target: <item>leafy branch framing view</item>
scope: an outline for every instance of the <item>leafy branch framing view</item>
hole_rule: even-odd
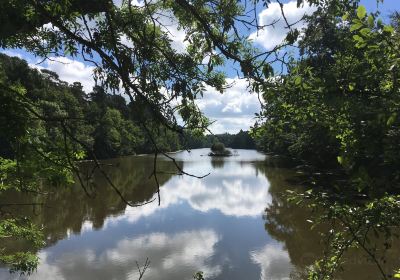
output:
[[[22,49],[44,60],[56,60],[61,57],[78,59],[93,66],[96,86],[90,94],[84,92],[79,82],[69,86],[54,73],[47,70],[37,71],[18,59],[0,56],[0,99],[1,103],[0,132],[0,192],[12,190],[43,194],[44,186],[71,184],[76,178],[87,196],[95,197],[95,189],[87,183],[96,170],[100,171],[110,186],[125,204],[136,208],[152,201],[136,204],[129,202],[103,169],[100,159],[143,152],[154,153],[153,177],[157,186],[159,205],[160,199],[157,158],[163,156],[171,160],[176,168],[176,173],[201,179],[209,174],[189,174],[168,152],[182,148],[181,143],[193,143],[207,132],[211,123],[202,113],[196,102],[206,94],[206,85],[222,92],[230,87],[225,83],[224,65],[237,65],[237,78],[248,80],[248,90],[258,95],[262,108],[251,134],[260,150],[286,156],[299,163],[306,175],[303,184],[313,189],[305,194],[291,194],[290,200],[299,203],[312,200],[311,207],[321,209],[317,222],[339,221],[341,226],[333,225],[325,257],[310,268],[309,279],[332,279],[340,266],[342,254],[350,247],[360,247],[374,260],[384,280],[396,276],[395,271],[384,272],[367,237],[372,232],[391,235],[391,228],[399,228],[400,128],[399,112],[400,15],[394,12],[389,23],[384,23],[377,13],[370,13],[355,0],[298,1],[298,6],[309,4],[315,6],[315,12],[298,19],[307,25],[301,30],[295,28],[297,22],[288,22],[282,3],[278,1],[287,31],[285,40],[270,50],[258,50],[248,39],[248,33],[278,24],[275,18],[267,25],[259,25],[257,8],[270,5],[270,1],[235,1],[175,0],[132,2],[67,0],[63,1],[15,0],[0,2],[0,47],[8,49]],[[29,240],[39,249],[43,244],[40,229],[25,219],[14,217],[5,209],[12,204],[0,204],[0,238],[21,238]],[[33,253],[5,254],[0,255],[1,261],[10,265],[13,271],[33,272],[38,261]],[[186,33],[184,52],[174,49],[168,27],[172,21]],[[93,161],[95,166],[86,180],[79,170],[79,162],[86,159]],[[21,207],[44,205],[35,202]],[[314,174],[326,174],[325,179]],[[150,264],[146,261],[143,273]]]

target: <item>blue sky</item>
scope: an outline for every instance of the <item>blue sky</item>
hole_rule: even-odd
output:
[[[400,9],[400,1],[398,0],[386,0],[382,3],[377,4],[377,0],[361,0],[361,5],[364,5],[367,9],[367,10],[371,12],[379,10],[381,13],[381,17],[386,18],[393,12]]]
[[[236,73],[235,66],[230,63],[224,69],[228,76],[228,83],[233,85],[223,95],[211,88],[208,87],[203,99],[198,101],[199,106],[211,120],[217,121],[211,126],[211,130],[215,133],[220,133],[225,132],[236,133],[241,129],[248,130],[255,120],[253,115],[261,110],[258,98],[255,94],[250,94],[247,89],[247,81],[236,78]],[[94,84],[92,76],[93,66],[85,64],[81,61],[67,58],[62,58],[62,63],[51,61],[46,61],[38,66],[36,63],[41,60],[22,50],[1,50],[6,54],[19,57],[27,60],[33,67],[40,68],[46,68],[56,72],[64,80],[70,83],[77,81],[82,83],[86,91],[89,91]],[[255,45],[261,49],[268,49],[277,44],[285,37],[286,30],[282,20],[273,28],[268,28],[258,33],[258,35],[249,33]],[[400,9],[400,0],[386,0],[382,3],[377,4],[376,0],[361,0],[361,4],[365,6],[369,12],[380,10],[382,18],[387,20],[390,13]],[[289,21],[293,22],[300,18],[304,13],[311,13],[314,8],[307,5],[300,8],[295,7],[297,0],[283,1],[285,13]],[[271,3],[267,9],[259,7],[258,12],[258,16],[260,23],[267,23],[274,19],[281,18],[279,5],[276,3]],[[178,29],[172,23],[171,30],[173,43],[176,48],[183,51],[185,47],[183,40],[185,35],[183,31]],[[303,23],[299,23],[300,28]]]

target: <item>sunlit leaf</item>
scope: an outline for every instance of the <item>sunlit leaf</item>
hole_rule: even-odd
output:
[[[357,10],[357,16],[359,19],[363,19],[366,15],[366,8],[364,6],[360,5]]]
[[[351,33],[352,32],[357,30],[361,28],[363,25],[362,23],[357,23],[353,24],[350,28]]]

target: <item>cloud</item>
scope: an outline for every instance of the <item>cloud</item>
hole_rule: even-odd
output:
[[[233,84],[232,88],[227,89],[225,93],[221,94],[211,87],[207,87],[203,98],[197,100],[197,103],[207,117],[214,121],[210,128],[213,133],[236,133],[242,130],[248,130],[255,122],[255,113],[260,112],[261,108],[258,98],[256,94],[250,94],[245,80],[234,78],[230,78],[226,81]],[[90,92],[94,85],[93,72],[94,68],[92,65],[86,64],[80,61],[65,58],[51,58],[56,61],[51,61],[47,60],[40,65],[35,65],[36,61],[31,61],[31,66],[40,69],[47,69],[55,72],[59,75],[60,79],[69,83],[80,82],[86,92]],[[158,16],[165,32],[168,28],[168,32],[173,48],[179,52],[185,52],[188,43],[184,41],[186,34],[184,30],[179,28],[176,21],[167,10]],[[134,46],[126,36],[122,36],[121,42],[130,47]],[[144,1],[137,0],[131,2],[135,5],[142,6]],[[122,0],[114,0],[115,5],[121,5]]]
[[[1,50],[0,53],[2,53],[8,56],[13,57],[17,57],[21,59],[22,59],[22,55],[14,51],[10,50]]]
[[[211,228],[194,231],[187,231],[171,234],[156,232],[131,238],[121,239],[115,246],[99,252],[92,249],[84,249],[78,254],[74,252],[66,252],[56,257],[57,261],[53,261],[55,256],[50,253],[43,252],[39,253],[41,261],[37,271],[29,277],[30,280],[49,279],[69,280],[78,279],[124,279],[135,280],[139,278],[139,273],[135,262],[143,266],[147,257],[150,261],[150,265],[144,275],[146,280],[159,279],[162,274],[162,279],[192,279],[192,275],[198,271],[203,271],[207,279],[212,278],[220,274],[223,269],[218,265],[208,265],[208,261],[215,253],[216,245],[221,239]],[[11,275],[6,272],[0,271],[0,276],[10,277],[4,279],[29,279],[15,274]]]
[[[90,92],[95,84],[93,76],[94,66],[91,66],[79,61],[64,57],[50,57],[50,60],[45,60],[42,64],[38,65],[34,64],[30,64],[31,67],[39,69],[47,69],[57,73],[60,79],[69,83],[78,82],[82,84],[83,88],[86,92]]]
[[[157,20],[156,24],[165,32],[166,32],[168,36],[171,41],[171,45],[173,49],[180,53],[185,52],[187,47],[188,43],[184,41],[186,36],[186,32],[182,29],[178,28],[177,20],[171,11],[165,10],[161,11],[158,11],[156,16]],[[146,3],[142,0],[131,0],[131,5],[139,7],[143,7]],[[123,0],[113,0],[114,4],[121,8]],[[128,46],[133,46],[124,36],[121,41]],[[147,2],[149,3],[156,2],[151,0]]]
[[[211,131],[214,133],[221,133],[226,132],[233,133],[237,133],[240,129],[247,130],[254,124],[255,113],[260,112],[261,106],[257,94],[250,93],[248,87],[247,89],[248,83],[245,79],[232,78],[228,78],[226,83],[234,85],[222,94],[213,88],[208,86],[206,87],[206,91],[203,98],[197,100],[197,104],[207,117],[216,121],[211,127]]]
[[[160,275],[163,275],[163,279],[189,279],[195,272],[200,270],[204,272],[206,277],[212,277],[221,273],[221,266],[211,266],[207,265],[207,260],[211,258],[215,253],[215,245],[219,242],[220,238],[213,230],[207,229],[196,231],[187,231],[170,235],[163,233],[154,233],[138,237],[134,239],[126,239],[118,242],[117,247],[106,252],[104,257],[109,262],[122,264],[127,263],[134,263],[138,259],[143,263],[147,256],[151,262],[149,269],[145,273],[146,279],[159,279]],[[137,274],[137,269],[133,268],[131,275]],[[131,278],[137,280],[137,276]]]
[[[271,200],[268,190],[270,184],[267,178],[262,174],[257,172],[254,167],[250,163],[234,161],[223,162],[231,166],[230,168],[214,169],[210,175],[202,179],[199,179],[188,176],[175,176],[160,188],[161,204],[159,207],[156,203],[152,203],[139,207],[127,207],[124,214],[118,217],[113,217],[105,221],[105,227],[123,221],[127,221],[131,223],[135,223],[144,217],[148,217],[180,203],[188,203],[192,209],[201,212],[218,211],[227,216],[240,217],[257,217],[261,216],[266,206]],[[212,163],[207,156],[206,161],[192,165],[189,163],[185,163],[185,171],[192,174],[207,174],[212,168]],[[240,175],[236,172],[240,169]]]
[[[86,92],[90,92],[94,86],[93,71],[95,67],[79,61],[64,57],[50,57],[50,60],[47,60],[40,65],[30,64],[30,66],[39,69],[47,69],[55,72],[59,75],[60,79],[69,83],[80,82]],[[187,44],[184,41],[186,34],[183,30],[178,28],[176,21],[169,11],[159,14],[159,21],[162,25],[162,29],[166,32],[171,40],[172,47],[179,52],[185,52]],[[132,42],[124,34],[121,38],[121,42],[128,47],[134,47]],[[132,5],[139,7],[144,6],[144,1],[140,0],[131,0]],[[122,6],[122,0],[115,0],[114,4],[118,6]],[[44,28],[53,28],[52,24],[43,25]],[[93,21],[89,21],[89,26],[95,22]]]
[[[281,245],[266,244],[266,246],[258,250],[254,251],[250,253],[250,257],[254,263],[259,264],[261,271],[260,280],[279,280],[290,279],[290,273],[293,267],[290,261],[288,253],[283,249]]]
[[[185,53],[186,51],[186,47],[188,46],[188,42],[185,41],[186,36],[186,32],[178,27],[176,18],[171,14],[167,13],[166,15],[160,17],[160,22],[162,25],[161,29],[167,33],[169,38],[172,40],[171,45],[173,49],[180,53]]]
[[[285,38],[288,31],[286,27],[286,23],[283,19],[280,6],[278,3],[274,2],[274,3],[269,4],[267,8],[260,12],[258,16],[260,25],[267,25],[277,20],[279,21],[273,26],[268,26],[263,29],[253,33],[248,38],[267,49],[271,49],[282,42]],[[291,1],[283,5],[284,14],[286,18],[289,23],[294,23],[301,19],[304,14],[310,14],[316,10],[316,6],[310,6],[307,2],[302,6],[298,8],[297,5],[297,1]],[[294,25],[293,28],[297,28],[300,29],[305,27],[305,23],[302,21]]]
[[[210,128],[213,133],[224,133],[222,132],[236,133],[241,130],[248,130],[255,122],[254,118],[256,113],[260,112],[261,106],[257,94],[250,94],[247,88],[248,83],[245,79],[232,78],[228,78],[226,83],[234,85],[222,94],[213,88],[207,85],[203,98],[197,100],[196,102],[205,115],[215,122]],[[94,66],[87,65],[82,62],[63,57],[58,58],[50,58],[53,60],[47,60],[40,65],[30,64],[31,67],[39,69],[47,69],[55,72],[59,75],[60,79],[69,83],[80,82],[86,92],[90,92],[95,84],[93,77]]]
[[[41,60],[35,60],[29,56],[26,52],[19,50],[20,51],[8,50],[1,50],[0,52],[12,57],[17,57],[21,59],[25,59],[28,63],[30,67],[40,70],[45,69],[55,72],[59,75],[60,80],[65,81],[71,84],[74,82],[80,82],[86,92],[90,92],[95,84],[93,76],[94,66],[91,66],[77,60],[75,60],[65,57],[51,57],[40,64],[36,64]]]
[[[218,134],[219,133],[225,133],[225,132],[229,133],[234,134],[240,131],[241,130],[249,130],[250,127],[254,125],[255,121],[254,119],[254,115],[241,115],[243,116],[220,118],[216,119],[216,122],[214,123],[210,126],[210,130],[214,133]]]
[[[131,4],[131,5],[141,7],[144,5],[144,0],[130,0]],[[121,7],[123,2],[128,3],[129,0],[113,0],[113,2],[116,6]],[[151,3],[153,1],[151,0],[149,1],[147,1]]]

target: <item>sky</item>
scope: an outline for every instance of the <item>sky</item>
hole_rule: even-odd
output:
[[[237,77],[235,68],[236,66],[228,63],[225,68],[228,77],[227,82],[232,85],[222,94],[210,87],[207,87],[203,98],[197,101],[198,106],[213,123],[210,128],[213,133],[236,133],[241,130],[248,130],[255,123],[255,113],[259,112],[261,108],[260,102],[258,96],[249,92],[246,81]],[[36,58],[22,50],[17,50],[0,50],[2,52],[12,56],[16,56],[25,59],[33,67],[40,69],[44,68],[55,72],[59,75],[60,79],[70,83],[77,81],[81,82],[85,91],[89,92],[92,88],[94,84],[92,74],[94,67],[81,61],[68,58],[57,58],[61,62],[47,60],[39,65],[36,64],[42,59]],[[274,27],[269,27],[256,33],[249,33],[249,37],[257,47],[263,50],[267,50],[279,43],[285,38],[286,32],[284,25],[284,21],[280,20]],[[314,7],[307,5],[297,8],[297,0],[287,1],[283,1],[285,14],[289,22],[295,22],[305,13],[309,14],[313,12]],[[279,5],[273,2],[266,8],[261,7],[258,12],[259,24],[265,24],[281,17],[281,13]],[[184,31],[180,30],[172,22],[168,22],[169,28],[173,42],[173,46],[179,51],[185,51]],[[390,13],[396,10],[400,10],[400,0],[386,0],[378,6],[383,18],[387,18]],[[376,0],[361,0],[361,4],[365,6],[369,12],[376,11],[378,8]],[[304,23],[299,22],[296,27],[303,27]],[[121,0],[114,0],[117,2]]]

